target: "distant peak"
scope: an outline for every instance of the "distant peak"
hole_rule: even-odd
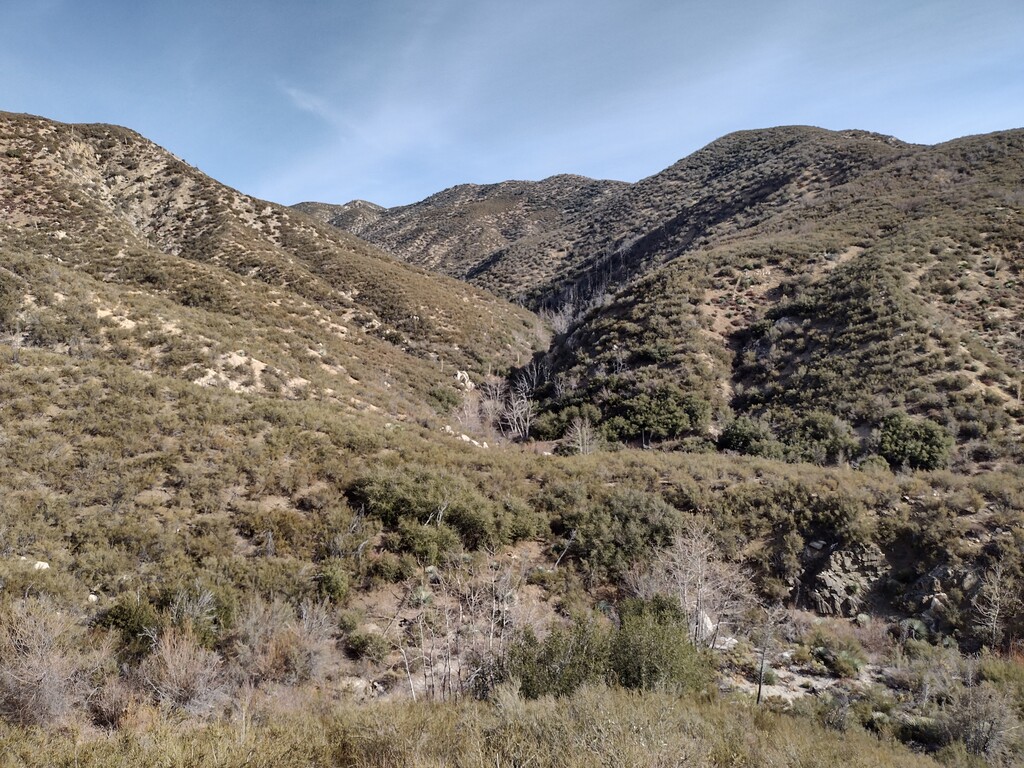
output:
[[[346,210],[353,209],[366,209],[374,211],[384,211],[388,208],[375,203],[361,199],[354,199],[342,205],[341,208]]]

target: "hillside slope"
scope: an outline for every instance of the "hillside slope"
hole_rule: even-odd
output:
[[[538,182],[510,181],[485,185],[468,184],[452,187],[411,205],[385,209],[360,201],[334,206],[317,203],[301,203],[293,207],[308,212],[315,211],[328,223],[357,235],[408,262],[462,279],[486,270],[490,258],[515,242],[557,230],[602,204],[628,185],[622,182],[595,180],[573,175],[558,175]]]
[[[723,766],[855,753],[863,765],[933,765],[910,747],[1020,762],[1021,670],[1011,658],[966,659],[953,647],[1003,649],[1024,630],[1020,604],[1024,522],[1024,471],[1013,465],[1012,377],[996,340],[1017,322],[988,300],[1016,307],[1016,245],[982,279],[971,265],[1013,234],[997,220],[972,244],[933,254],[953,272],[919,273],[866,236],[847,250],[818,251],[830,235],[765,235],[655,258],[598,291],[581,288],[552,315],[553,343],[537,342],[537,317],[476,288],[405,265],[319,221],[333,210],[290,211],[228,190],[129,130],[2,115],[0,136],[0,745],[27,765],[267,763],[525,762],[559,763],[589,733],[584,761],[625,754],[630,763],[693,752]],[[579,439],[575,456],[549,455],[500,436],[489,446],[451,430],[489,412],[507,433],[511,412],[535,436],[594,426],[624,446]],[[958,422],[958,462],[977,473],[887,471],[931,457],[928,425],[951,433]],[[778,678],[768,694],[804,699],[784,712],[753,704],[760,646]],[[977,288],[938,306],[922,297],[951,278]],[[963,330],[982,309],[998,323],[977,339]],[[1011,167],[992,152],[992,173]],[[640,450],[657,442],[681,451]]]
[[[447,220],[436,209],[419,221],[428,233],[383,246],[546,311],[557,332],[543,366],[548,375],[538,435],[557,438],[584,406],[610,439],[717,438],[738,415],[756,420],[743,438],[724,445],[822,461],[874,453],[884,419],[895,412],[928,418],[956,440],[961,467],[1019,457],[1024,318],[1020,281],[1024,235],[1024,130],[968,137],[929,148],[866,132],[787,127],[730,134],[642,182],[615,188],[552,228],[528,233],[497,249],[482,248],[445,260],[425,257],[425,246],[442,220],[446,239],[459,220],[452,205]],[[829,434],[829,448],[805,439],[807,431]]]
[[[478,290],[404,265],[358,240],[289,209],[250,198],[217,183],[130,130],[108,126],[69,126],[32,117],[0,113],[0,242],[4,263],[4,326],[23,346],[61,347],[206,384],[253,390],[282,389],[292,396],[327,396],[353,405],[421,412],[431,389],[452,388],[454,369],[482,372],[514,364],[537,343],[537,324],[529,314]],[[252,358],[251,349],[260,349],[264,359]]]

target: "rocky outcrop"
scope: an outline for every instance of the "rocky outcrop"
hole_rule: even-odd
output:
[[[865,605],[868,596],[885,582],[889,569],[884,555],[878,547],[872,544],[845,549],[828,549],[823,546],[814,547],[821,542],[813,542],[808,548],[812,558],[821,562],[821,568],[811,580],[808,601],[815,610],[824,615],[855,616]]]
[[[920,617],[930,631],[952,632],[956,617],[970,610],[979,592],[981,581],[976,570],[963,565],[944,563],[936,566],[908,586],[901,596],[900,607],[908,613]]]

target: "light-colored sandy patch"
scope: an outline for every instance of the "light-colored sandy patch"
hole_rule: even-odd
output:
[[[348,399],[349,403],[359,410],[368,411],[372,413],[380,413],[382,409],[372,404],[353,396]]]
[[[113,310],[100,307],[96,309],[96,317],[99,319],[108,319],[120,328],[128,330],[133,329],[137,326],[136,322],[126,317],[115,314]]]
[[[205,387],[224,387],[234,391],[242,391],[241,384],[230,379],[221,372],[211,369],[206,369],[206,373],[201,377],[192,382],[197,385]]]
[[[271,495],[262,497],[258,502],[257,507],[260,512],[264,512],[287,509],[291,507],[289,499],[283,496]]]

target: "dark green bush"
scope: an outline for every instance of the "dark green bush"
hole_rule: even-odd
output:
[[[570,627],[556,627],[542,640],[538,640],[533,631],[528,629],[513,643],[508,656],[507,677],[520,681],[522,696],[532,699],[544,696],[568,696],[583,684],[604,682],[609,668],[611,632],[595,619],[576,619]]]
[[[953,443],[951,436],[940,426],[926,419],[914,419],[901,412],[896,412],[889,415],[882,421],[879,437],[878,453],[895,469],[905,468],[928,470],[941,468],[946,465]]]
[[[838,417],[822,411],[810,411],[809,413],[780,427],[781,439],[787,446],[791,457],[797,460],[816,463],[821,465],[838,463],[847,460],[857,453],[859,445],[849,424]]]
[[[342,560],[332,559],[321,563],[317,579],[317,586],[319,593],[336,605],[344,605],[350,591],[350,578],[349,573]]]
[[[462,395],[452,387],[448,386],[437,386],[427,390],[427,396],[430,403],[440,416],[449,414],[459,406],[462,401]]]
[[[740,416],[728,424],[722,432],[718,441],[718,446],[720,450],[734,451],[741,454],[761,456],[771,458],[782,458],[783,449],[768,425],[745,416]]]
[[[399,583],[409,578],[415,573],[416,567],[415,560],[407,555],[401,557],[394,553],[385,551],[370,560],[366,568],[366,575],[371,584],[380,584]]]
[[[611,641],[610,660],[611,675],[614,681],[626,688],[648,690],[699,691],[711,684],[714,678],[714,667],[711,659],[696,649],[688,640],[687,621],[677,603],[663,598],[656,598],[650,601],[629,599],[619,606],[620,624]]]
[[[660,441],[678,438],[691,433],[701,432],[706,429],[711,411],[709,403],[696,395],[684,392],[674,385],[669,383],[655,387],[651,392],[644,391],[624,401],[621,414],[623,419],[617,437],[622,440]]]
[[[408,465],[400,470],[384,469],[371,472],[355,483],[350,490],[351,504],[354,508],[362,507],[371,515],[380,519],[386,527],[394,530],[404,525],[405,551],[410,551],[417,537],[412,533],[414,524],[438,527],[448,526],[457,531],[466,547],[472,549],[496,544],[499,540],[495,517],[496,505],[466,484],[464,480],[448,473],[414,465]]]
[[[583,497],[574,502],[549,495],[541,502],[557,516],[552,524],[554,531],[570,541],[570,554],[584,566],[591,578],[618,578],[636,563],[648,557],[651,547],[665,546],[682,527],[682,514],[657,495],[627,487],[609,489],[592,497]]]
[[[411,553],[421,565],[439,565],[449,556],[460,550],[460,541],[457,533],[449,525],[423,524],[407,519],[400,522],[397,531],[385,536],[384,545],[397,552]]]
[[[118,631],[120,636],[120,652],[123,657],[133,660],[140,659],[149,653],[159,630],[164,625],[164,620],[157,609],[147,600],[136,594],[124,594],[118,598],[114,605],[98,617],[97,625]]]
[[[346,640],[346,649],[355,659],[363,659],[375,663],[379,663],[383,661],[391,649],[391,642],[378,632],[362,631],[357,630],[349,634]]]

